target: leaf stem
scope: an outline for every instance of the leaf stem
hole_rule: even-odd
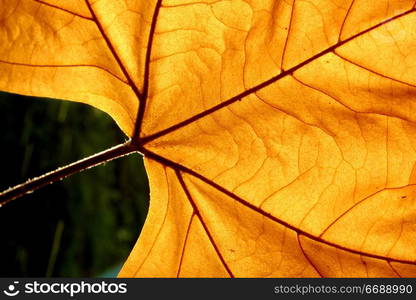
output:
[[[29,180],[23,183],[10,188],[0,193],[0,207],[10,202],[15,199],[32,192],[42,187],[65,178],[73,174],[90,168],[110,161],[117,158],[136,152],[140,153],[138,147],[129,141],[126,142],[100,152],[55,170]]]

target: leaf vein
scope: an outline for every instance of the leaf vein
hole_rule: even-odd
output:
[[[142,96],[142,95],[138,88],[133,81],[131,76],[124,65],[115,48],[108,36],[89,2],[89,0],[85,0],[85,1],[94,21],[96,24],[99,31],[104,39],[107,46],[120,68],[120,69],[126,78],[132,90],[136,96],[139,102],[141,102]]]
[[[141,152],[146,156],[160,163],[170,167],[179,172],[184,172],[204,182],[243,205],[251,209],[269,219],[297,233],[301,234],[310,239],[334,248],[355,254],[386,261],[402,263],[412,265],[416,265],[416,261],[413,261],[388,257],[349,248],[324,239],[319,236],[314,235],[296,227],[278,218],[245,200],[197,172],[188,168],[183,165],[170,160],[151,151],[142,147]]]
[[[207,226],[204,221],[201,214],[188,189],[185,183],[179,170],[175,168],[174,169],[175,171],[178,179],[186,195],[194,210],[195,215],[197,216],[201,223],[214,249],[222,263],[228,274],[233,278],[234,276],[221,253]]]
[[[59,6],[48,3],[41,0],[31,0],[33,1],[41,4],[47,6],[51,7],[56,9],[67,13],[77,17],[91,21],[93,21],[93,18],[79,14],[64,8],[60,7]]]
[[[342,41],[316,54],[308,59],[289,69],[280,73],[277,75],[253,87],[248,89],[241,93],[225,101],[178,123],[167,128],[139,139],[142,146],[149,142],[167,134],[178,129],[188,125],[233,103],[268,86],[273,83],[289,75],[291,75],[296,71],[326,54],[331,52],[345,44],[361,36],[395,20],[414,12],[415,9],[412,9],[404,12],[384,22],[377,24]]]
[[[300,238],[300,234],[298,232],[297,235],[297,240],[302,253],[311,266],[314,268],[318,275],[322,278],[326,277],[324,276],[323,275],[318,268],[313,262],[309,256],[304,249],[301,242]]]

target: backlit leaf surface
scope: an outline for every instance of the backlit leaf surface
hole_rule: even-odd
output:
[[[150,210],[145,226],[137,243],[119,276],[170,277],[416,277],[416,61],[415,0],[315,0],[148,1],[138,0],[57,1],[49,0],[1,0],[0,5],[0,89],[16,93],[73,100],[90,104],[109,113],[128,136],[136,138],[144,155],[151,188]]]

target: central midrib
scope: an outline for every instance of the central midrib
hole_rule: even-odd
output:
[[[308,64],[329,53],[351,41],[375,29],[409,14],[415,11],[415,7],[389,19],[388,20],[375,25],[348,38],[322,51],[308,59],[289,69],[280,73],[273,77],[225,101],[191,117],[167,128],[155,133],[139,139],[139,144],[144,145],[158,138],[168,134],[192,123],[223,108],[228,106],[237,101],[264,88],[277,81],[291,74]]]

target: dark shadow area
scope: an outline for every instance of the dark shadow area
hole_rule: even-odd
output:
[[[148,206],[148,184],[142,159],[139,155],[134,154],[82,172],[16,200],[0,209],[0,277],[42,277],[46,276],[79,277],[112,276],[126,258],[138,237],[146,215]],[[2,131],[0,138],[1,151],[0,160],[0,191],[18,184],[29,178],[37,176],[125,141],[126,137],[108,115],[87,105],[69,102],[0,93],[0,127]]]

